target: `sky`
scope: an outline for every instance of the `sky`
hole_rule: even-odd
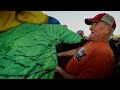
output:
[[[90,32],[89,27],[89,25],[86,25],[84,21],[86,18],[92,18],[96,15],[100,13],[107,13],[111,15],[115,18],[116,22],[116,28],[113,34],[116,35],[120,35],[120,11],[43,11],[43,13],[44,13],[55,18],[60,21],[60,22],[63,26],[64,24],[68,26],[69,29],[75,32],[79,31],[77,30],[82,30],[84,31],[84,35],[87,36],[89,36]]]

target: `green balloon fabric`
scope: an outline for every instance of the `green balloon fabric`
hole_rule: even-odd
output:
[[[71,44],[77,43],[81,41],[82,37],[81,37],[72,31],[68,29],[61,25],[57,24],[53,25],[49,24],[39,24],[23,23],[23,24],[11,29],[6,32],[0,34],[0,79],[53,79],[55,74],[55,69],[58,64],[58,61],[56,49],[56,45],[57,45],[62,42],[66,43]]]

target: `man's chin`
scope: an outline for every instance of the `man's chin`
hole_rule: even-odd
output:
[[[93,37],[89,37],[89,40],[91,41],[95,41],[97,40]]]
[[[89,37],[90,40],[93,40],[94,39],[94,35],[92,34],[90,34]]]

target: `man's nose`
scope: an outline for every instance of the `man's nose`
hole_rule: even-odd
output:
[[[89,28],[91,30],[93,30],[92,24]]]

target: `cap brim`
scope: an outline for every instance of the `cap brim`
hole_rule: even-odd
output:
[[[88,25],[91,25],[93,21],[90,19],[85,19],[85,23]]]

